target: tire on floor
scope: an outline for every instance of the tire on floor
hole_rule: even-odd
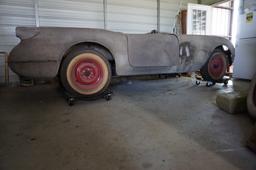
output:
[[[204,80],[214,82],[221,82],[226,73],[229,66],[228,57],[221,49],[215,49],[212,53],[210,57],[200,71],[202,76]]]
[[[106,58],[107,52],[102,49],[98,49],[98,47],[94,46],[84,46],[74,50],[69,53],[64,59],[61,65],[60,72],[60,77],[61,83],[67,92],[77,97],[83,97],[87,98],[100,96],[108,87],[110,83],[112,74],[111,73],[111,66],[109,62]]]

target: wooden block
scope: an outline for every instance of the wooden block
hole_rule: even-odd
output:
[[[240,113],[247,112],[247,104],[246,102],[247,98],[247,94],[240,92],[233,91],[229,92],[222,91],[217,94],[216,101],[218,107],[226,112],[231,114],[235,114]]]

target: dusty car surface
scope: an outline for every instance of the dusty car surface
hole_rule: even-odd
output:
[[[11,51],[9,58],[9,65],[14,72],[23,77],[47,79],[59,76],[61,83],[68,92],[74,95],[88,97],[97,96],[103,93],[109,85],[112,76],[123,76],[138,75],[159,74],[178,73],[191,72],[200,70],[204,79],[209,81],[216,82],[221,81],[227,69],[232,63],[234,59],[234,48],[230,41],[224,38],[213,36],[185,35],[178,36],[173,34],[161,33],[153,32],[145,34],[126,34],[98,29],[78,28],[65,28],[43,27],[36,28],[18,27],[16,30],[16,34],[21,40],[19,44]]]

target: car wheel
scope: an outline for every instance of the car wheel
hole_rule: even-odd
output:
[[[221,82],[226,73],[226,72],[228,68],[228,63],[227,56],[222,50],[216,49],[216,51],[215,49],[206,63],[202,68],[200,71],[201,71],[201,74],[204,80],[214,82]]]
[[[256,75],[255,75],[251,83],[251,85],[247,99],[247,104],[248,110],[251,116],[255,118],[256,118]]]
[[[60,73],[61,82],[67,92],[78,97],[96,97],[102,94],[108,87],[110,83],[111,79],[111,68],[108,60],[103,56],[108,55],[101,50],[97,50],[97,48],[89,47],[83,47],[83,48],[70,52],[65,58],[62,63]]]

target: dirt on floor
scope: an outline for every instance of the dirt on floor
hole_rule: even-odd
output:
[[[106,101],[102,99],[93,101],[78,101],[72,108],[68,105],[58,85],[54,84],[40,85],[28,88],[20,87],[0,87],[0,170],[131,170],[249,170],[256,170],[256,155],[246,148],[246,143],[254,123],[245,112],[237,115],[230,115],[220,110],[215,103],[216,92],[231,87],[225,87],[218,85],[208,88],[203,85],[197,86],[191,78],[172,78],[164,80],[124,80],[111,85],[114,95],[111,101]]]

